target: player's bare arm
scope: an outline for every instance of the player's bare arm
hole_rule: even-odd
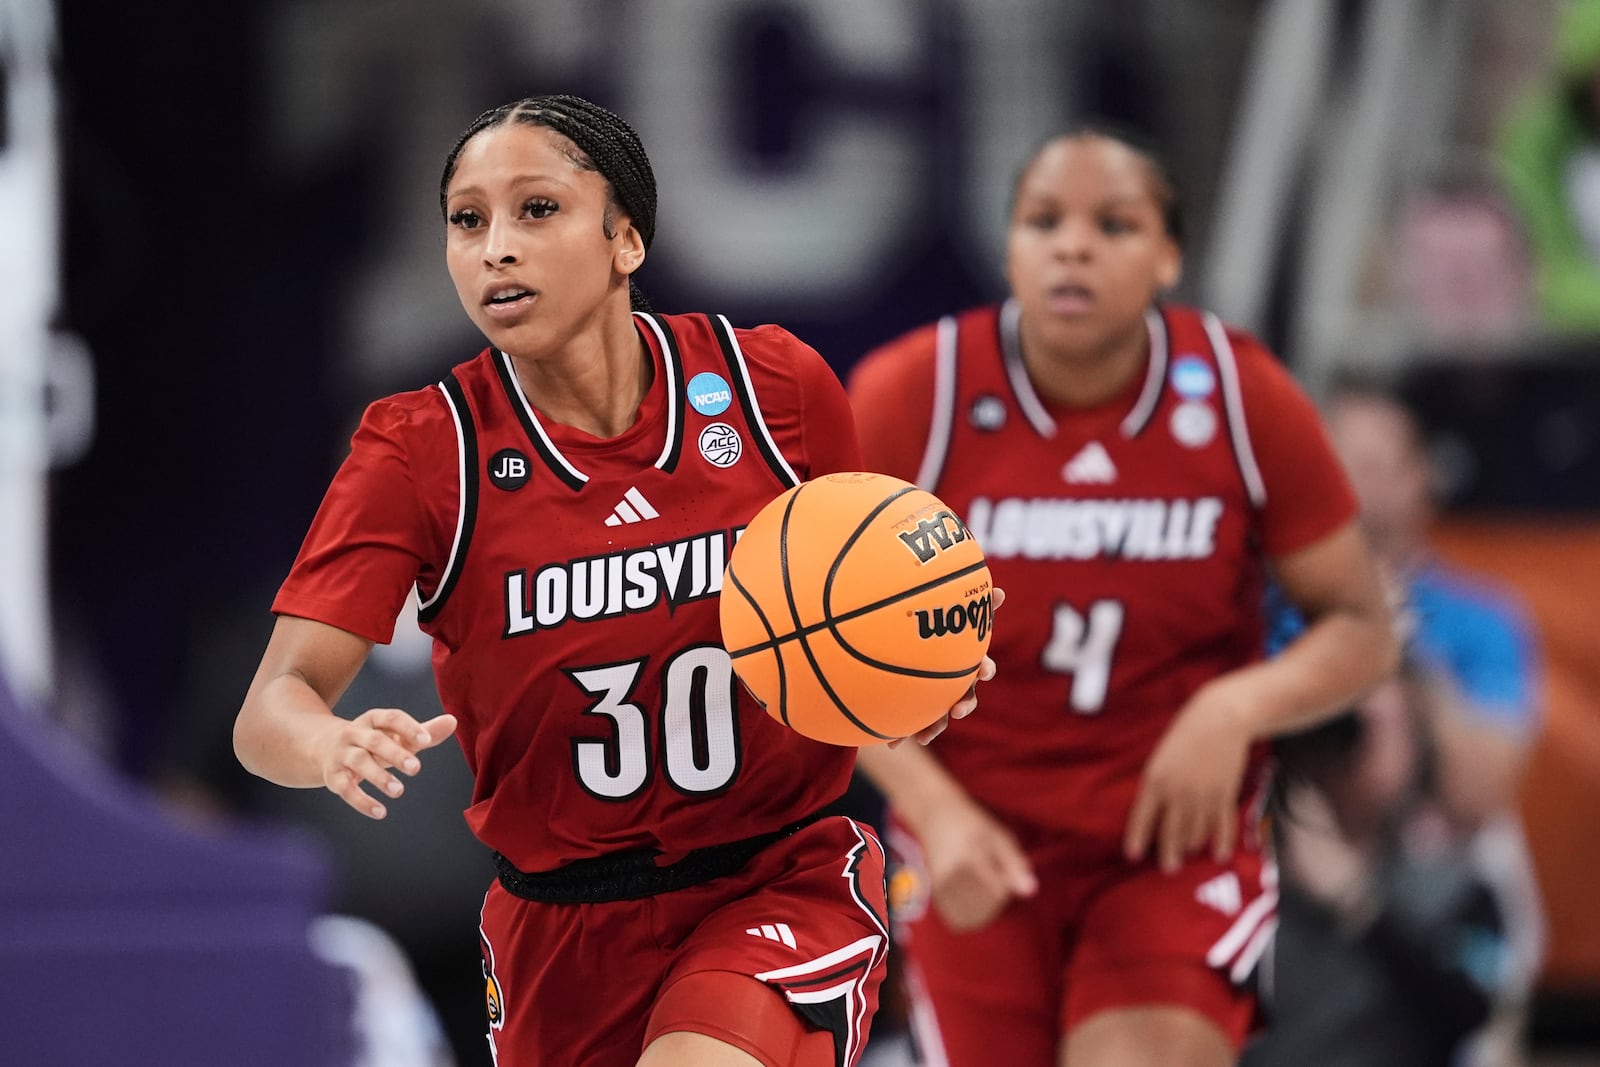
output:
[[[418,754],[451,736],[457,722],[449,714],[421,723],[399,708],[369,709],[352,720],[336,715],[331,709],[358,672],[373,644],[366,639],[326,624],[292,616],[280,616],[235,723],[234,740],[236,754],[246,769],[281,786],[328,789],[357,811],[377,820],[388,812],[363,786],[393,798],[403,794],[404,785],[391,768],[413,776],[421,769]]]
[[[1272,561],[1279,584],[1307,619],[1307,630],[1278,656],[1223,675],[1199,689],[1180,712],[1148,762],[1125,834],[1124,851],[1131,860],[1140,860],[1153,849],[1163,870],[1176,870],[1185,856],[1210,844],[1218,861],[1231,854],[1237,839],[1238,785],[1251,743],[1311,725],[1345,707],[1397,666],[1398,647],[1387,599],[1359,528],[1352,521],[1315,544]]]

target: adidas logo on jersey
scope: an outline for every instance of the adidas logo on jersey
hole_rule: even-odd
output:
[[[636,487],[630,487],[624,495],[624,499],[617,505],[605,521],[605,525],[612,526],[636,523],[659,517],[658,513]]]
[[[798,947],[791,929],[786,923],[775,923],[747,929],[747,934],[781,943],[792,949]]]
[[[1196,890],[1195,900],[1228,916],[1237,915],[1242,905],[1242,896],[1240,884],[1236,874],[1230,871],[1216,876],[1200,885]]]
[[[1062,476],[1067,482],[1077,484],[1109,484],[1117,479],[1117,471],[1108,453],[1099,442],[1090,442],[1073,457],[1062,469]]]

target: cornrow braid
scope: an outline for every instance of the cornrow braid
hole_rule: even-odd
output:
[[[616,208],[627,214],[640,233],[645,249],[650,248],[656,228],[657,192],[653,169],[637,133],[618,115],[585,99],[562,93],[523,98],[485,111],[466,128],[447,156],[440,185],[440,214],[446,214],[447,192],[463,148],[478,133],[513,121],[548,128],[572,142],[574,151],[568,154],[576,166],[599,173],[609,184],[609,198],[603,224],[606,237],[614,237],[613,227]],[[630,299],[634,310],[651,310],[648,302],[630,278]]]

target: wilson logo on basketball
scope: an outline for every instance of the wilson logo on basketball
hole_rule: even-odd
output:
[[[969,629],[973,630],[981,641],[987,634],[992,620],[991,598],[988,594],[981,598],[969,601],[965,604],[958,603],[945,607],[937,607],[930,610],[917,609],[914,613],[917,619],[919,637],[925,640],[959,634]]]
[[[901,532],[896,535],[918,559],[922,565],[932,561],[938,553],[968,539],[971,535],[967,527],[949,510],[940,510],[928,519],[920,520],[914,529]]]

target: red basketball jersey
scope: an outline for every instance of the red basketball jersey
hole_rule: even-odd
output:
[[[989,810],[1024,825],[1088,834],[1105,843],[1120,840],[1144,764],[1176,712],[1204,682],[1262,656],[1265,561],[1328,536],[1354,516],[1354,502],[1309,401],[1263,346],[1204,312],[1172,305],[1149,312],[1149,365],[1121,397],[1091,410],[1053,405],[1036,394],[1022,360],[1015,303],[969,311],[907,335],[868,355],[851,376],[851,397],[868,466],[918,482],[962,515],[985,552],[996,584],[1008,595],[995,620],[991,650],[999,674],[980,688],[980,708],[930,749]]]
[[[773,721],[737,683],[719,636],[718,595],[733,539],[761,506],[804,478],[860,466],[847,400],[835,375],[813,350],[776,326],[736,331],[722,317],[640,315],[634,321],[655,361],[655,378],[633,427],[614,439],[600,439],[541,418],[525,397],[507,356],[492,349],[459,366],[438,386],[381,400],[369,408],[274,607],[384,642],[411,582],[417,583],[443,705],[461,720],[457,735],[477,781],[468,819],[478,836],[524,871],[547,871],[575,860],[626,849],[657,848],[667,863],[688,850],[770,831],[812,812],[845,791],[855,751],[812,742]]]

